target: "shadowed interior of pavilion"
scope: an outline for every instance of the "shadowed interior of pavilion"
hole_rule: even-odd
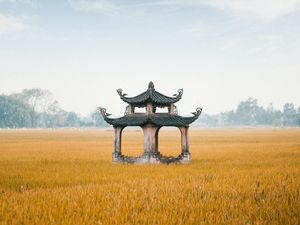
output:
[[[146,91],[134,97],[127,97],[127,94],[123,93],[122,89],[118,89],[117,92],[122,100],[128,104],[123,117],[117,118],[111,118],[109,113],[107,113],[105,108],[100,107],[99,109],[105,121],[110,124],[113,125],[115,137],[114,142],[114,150],[112,156],[112,161],[119,163],[167,163],[165,164],[174,163],[189,163],[191,160],[191,155],[189,149],[189,142],[188,133],[189,125],[196,120],[200,115],[203,109],[198,107],[194,113],[193,111],[193,116],[185,117],[178,115],[177,109],[175,103],[181,99],[183,94],[183,90],[179,89],[177,94],[175,94],[171,97],[162,94],[155,90],[153,82],[150,82]],[[122,135],[122,130],[128,126],[139,126],[142,128],[144,136],[144,151],[142,155],[138,157],[128,156],[124,156],[121,151]],[[176,157],[163,156],[159,151],[158,139],[160,127],[169,126],[180,128],[181,136],[181,154]],[[158,107],[163,108],[167,108],[169,112],[161,113],[156,112]],[[135,108],[146,108],[145,113],[135,112]]]

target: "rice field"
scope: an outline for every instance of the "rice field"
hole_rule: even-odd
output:
[[[110,163],[113,144],[113,133],[111,129],[106,130],[54,130],[0,131],[0,224],[6,225],[15,224],[101,224],[105,225],[138,224],[196,224],[300,224],[300,129],[273,129],[190,130],[190,149],[192,156],[192,163],[188,165],[118,165]],[[159,150],[166,155],[178,155],[180,151],[180,135],[178,130],[161,130]],[[129,155],[137,155],[142,153],[142,130],[125,130],[123,140],[123,152]]]

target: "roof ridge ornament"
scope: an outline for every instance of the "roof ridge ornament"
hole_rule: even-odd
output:
[[[193,115],[197,117],[199,117],[202,112],[202,108],[201,107],[197,107],[196,110],[196,112],[192,112]]]
[[[111,115],[112,114],[110,114],[106,112],[106,108],[102,107],[98,107],[98,109],[103,117],[105,118]]]
[[[117,92],[121,98],[126,96],[127,94],[122,92],[124,91],[120,88],[116,90],[118,91]]]
[[[151,80],[148,85],[148,89],[154,89],[154,84]]]
[[[183,88],[179,89],[178,90],[178,95],[177,93],[176,97],[181,97],[183,94]]]

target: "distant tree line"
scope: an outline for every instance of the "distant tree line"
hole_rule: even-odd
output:
[[[206,115],[208,114],[201,115],[197,123],[198,126],[211,126],[215,127],[222,126],[274,126],[278,127],[283,126],[290,126],[288,127],[296,126],[300,126],[300,106],[297,110],[293,103],[288,103],[284,104],[282,111],[275,109],[271,102],[267,108],[262,107],[257,104],[257,99],[249,98],[246,100],[240,102],[236,110],[233,110],[215,115]]]
[[[66,111],[61,108],[59,104],[54,98],[52,93],[48,90],[36,89],[25,89],[20,93],[16,93],[9,95],[0,95],[0,128],[46,128],[69,127],[99,127],[106,126],[105,122],[96,110],[92,112],[86,117],[79,117],[77,113],[70,111]]]
[[[108,126],[105,122],[100,114],[96,109],[87,116],[85,117],[81,117],[75,112],[63,110],[55,99],[50,91],[39,89],[25,89],[20,93],[16,93],[9,95],[0,95],[0,128],[48,128],[71,127],[103,127]],[[300,126],[300,106],[297,110],[294,105],[295,104],[289,103],[284,104],[283,109],[279,110],[275,109],[272,104],[265,108],[257,104],[257,99],[249,98],[246,100],[240,102],[236,110],[233,110],[215,115],[211,115],[205,114],[201,115],[197,122],[192,125],[196,126],[213,127],[234,126]]]

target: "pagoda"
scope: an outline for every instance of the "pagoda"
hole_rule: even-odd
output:
[[[175,105],[182,97],[183,93],[183,89],[179,89],[177,94],[174,94],[173,97],[169,97],[155,90],[153,82],[149,82],[148,89],[144,92],[134,97],[127,97],[127,94],[124,94],[122,89],[118,89],[117,92],[122,100],[128,104],[123,117],[117,118],[111,118],[110,114],[106,113],[106,108],[99,107],[100,112],[106,122],[113,126],[114,130],[114,150],[112,156],[112,162],[129,163],[187,163],[191,161],[191,155],[189,149],[189,141],[188,134],[189,124],[193,123],[198,118],[202,111],[202,108],[197,107],[196,112],[192,112],[193,116],[185,117],[178,115],[177,109]],[[122,155],[121,147],[122,131],[126,126],[139,126],[142,128],[144,136],[144,153],[139,157],[130,157]],[[181,133],[181,154],[177,157],[170,157],[162,156],[159,151],[158,139],[159,135],[159,129],[164,126],[178,127]],[[167,113],[160,113],[155,111],[158,107],[163,108],[167,107],[168,111]],[[146,108],[144,113],[135,112],[135,108]]]

